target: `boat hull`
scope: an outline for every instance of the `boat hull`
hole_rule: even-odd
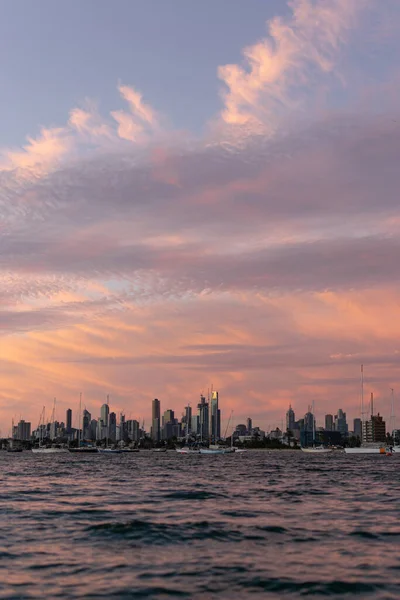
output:
[[[323,448],[325,447],[317,448],[311,448],[301,447],[301,450],[306,453],[315,454],[315,455],[331,453],[333,449],[329,448]]]
[[[78,454],[87,453],[97,453],[98,449],[95,447],[84,447],[80,448],[70,448],[68,449],[70,453],[80,453]]]
[[[98,448],[97,451],[102,454],[121,454],[123,450],[119,449],[101,448]]]
[[[69,449],[65,448],[32,448],[32,452],[34,453],[41,454],[46,454],[63,453],[67,453]]]
[[[359,447],[357,448],[345,448],[345,453],[348,454],[358,455],[363,454],[379,454],[386,455],[387,451],[386,448],[372,447],[371,448],[365,447]],[[400,447],[396,447],[392,449],[392,455],[396,455],[400,456]]]

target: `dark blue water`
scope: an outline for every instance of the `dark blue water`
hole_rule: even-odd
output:
[[[241,455],[211,456],[185,456],[170,452],[161,455],[144,451],[133,455],[45,455],[0,453],[1,488],[0,509],[0,598],[15,599],[42,598],[85,599],[172,598],[206,599],[219,598],[351,598],[400,599],[400,460],[383,456],[305,455],[300,452],[251,452]]]

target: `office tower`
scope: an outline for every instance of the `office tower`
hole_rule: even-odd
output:
[[[295,414],[291,406],[290,404],[287,412],[286,413],[286,429],[289,430],[293,430],[295,425]]]
[[[109,415],[108,436],[111,441],[115,442],[116,440],[117,426],[116,415],[114,412],[110,412]],[[123,439],[121,435],[120,439]]]
[[[96,436],[97,428],[98,421],[96,419],[92,419],[90,423],[89,432],[87,438],[93,441],[96,440]]]
[[[328,431],[332,431],[334,430],[334,426],[333,415],[331,414],[326,414],[325,417],[325,430]]]
[[[363,423],[363,437],[362,441],[367,443],[378,442],[386,442],[386,424],[384,420],[383,422],[383,417],[378,414],[374,415],[373,399],[373,395],[371,392],[371,418]]]
[[[213,442],[216,443],[220,436],[220,424],[219,401],[218,391],[212,391],[211,396],[210,424],[210,428],[209,433]]]
[[[18,440],[29,440],[31,436],[31,423],[29,422],[25,422],[24,420],[20,420],[18,424],[15,429],[14,435],[13,437]]]
[[[251,435],[253,427],[252,424],[252,420],[251,418],[247,418],[247,435]]]
[[[197,435],[200,433],[199,422],[199,415],[193,415],[191,419],[191,433],[195,435]]]
[[[175,420],[174,411],[168,408],[164,413],[162,420],[162,438],[165,440],[171,439],[174,436],[173,427],[175,424]]]
[[[109,405],[107,404],[103,404],[101,408],[101,417],[100,415],[101,420],[103,423],[103,427],[108,427],[109,409]]]
[[[312,412],[312,407],[310,406],[308,408],[308,412],[305,414],[304,419],[304,430],[309,432],[313,431],[313,428],[315,428],[315,418]]]
[[[187,435],[191,432],[192,428],[192,408],[188,405],[185,409],[185,434]]]
[[[353,422],[353,426],[354,434],[355,436],[360,438],[361,441],[362,431],[362,423],[360,418],[355,418]]]
[[[151,428],[152,439],[157,442],[160,441],[160,402],[157,398],[152,401],[152,430]]]
[[[72,411],[71,409],[67,409],[66,414],[66,429],[67,433],[71,432],[72,426]]]
[[[91,439],[90,433],[91,414],[85,409],[84,408],[83,415],[83,423],[82,427],[83,431],[83,439],[87,438]]]
[[[200,402],[198,406],[199,432],[201,439],[205,440],[209,438],[209,405],[207,401],[206,403],[206,399],[202,394],[200,397]]]
[[[139,426],[139,422],[136,420],[129,420],[127,421],[126,422],[126,426],[127,436],[129,440],[134,442],[138,442],[140,438]]]
[[[347,436],[348,432],[348,426],[346,420],[346,413],[343,412],[342,409],[339,409],[337,415],[335,415],[334,420],[334,427],[335,431],[339,431],[344,437]]]

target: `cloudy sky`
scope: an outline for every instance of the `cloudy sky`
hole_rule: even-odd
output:
[[[360,363],[365,365],[366,393],[375,392],[377,409],[389,416],[391,387],[400,399],[400,109],[400,3],[396,0],[202,0],[94,0],[58,2],[51,0],[2,0],[0,11],[0,425],[4,434],[21,414],[36,426],[43,404],[50,410],[55,396],[59,420],[67,407],[78,407],[79,391],[95,416],[108,393],[113,409],[149,423],[151,398],[159,397],[162,409],[175,408],[179,415],[186,403],[197,404],[200,393],[212,385],[219,390],[225,419],[233,408],[236,422],[250,416],[263,428],[279,425],[290,402],[300,418],[314,399],[318,418],[341,407],[353,418],[359,415]]]

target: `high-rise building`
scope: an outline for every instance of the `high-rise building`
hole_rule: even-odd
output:
[[[198,405],[199,429],[199,433],[202,440],[205,440],[209,438],[209,404],[206,399],[202,394],[200,397],[200,402]]]
[[[169,408],[166,412],[165,410],[162,420],[162,436],[164,440],[167,440],[172,438],[174,434],[173,431],[173,427],[175,424],[175,420],[174,411],[170,409]]]
[[[136,420],[127,420],[126,423],[127,436],[129,440],[134,442],[138,442],[140,438],[139,426],[139,422]]]
[[[315,428],[315,418],[312,412],[311,411],[311,407],[309,407],[309,411],[305,414],[304,419],[304,430],[310,432]]]
[[[378,442],[386,442],[386,424],[382,416],[378,415],[371,415],[370,420],[363,422],[363,442],[369,443]]]
[[[210,423],[210,427],[209,434],[210,432],[211,439],[215,444],[220,437],[220,423],[219,400],[218,391],[212,391],[211,398]]]
[[[185,409],[185,418],[184,416],[185,422],[185,434],[187,435],[191,433],[192,427],[192,409],[190,405],[188,405]]]
[[[290,404],[287,412],[286,413],[286,429],[289,430],[293,430],[295,425],[295,414],[291,406]]]
[[[66,429],[67,433],[71,432],[72,426],[72,411],[69,407],[66,412]]]
[[[151,431],[152,439],[157,442],[160,441],[160,402],[157,398],[152,401],[152,426]]]
[[[335,431],[339,431],[344,437],[347,436],[348,432],[348,427],[346,419],[346,413],[341,409],[339,409],[337,415],[335,415],[334,420],[334,427]]]
[[[362,422],[360,418],[355,418],[353,422],[353,426],[354,436],[359,437],[361,441],[362,431]]]
[[[109,409],[109,405],[107,404],[103,404],[101,408],[101,413],[100,417],[104,427],[108,427]]]
[[[332,431],[334,430],[334,426],[333,415],[331,414],[326,414],[325,417],[325,430],[328,431]]]
[[[251,435],[252,433],[253,426],[252,425],[252,420],[251,418],[247,418],[247,435]]]
[[[88,438],[91,439],[90,425],[91,421],[91,414],[85,409],[84,408],[83,415],[83,437],[84,439]]]
[[[199,415],[192,415],[191,422],[191,433],[195,435],[197,435],[200,433],[199,420]]]
[[[111,441],[115,442],[117,437],[117,426],[116,413],[114,412],[110,412],[109,415],[108,436],[108,437]],[[119,438],[122,439],[122,437]]]
[[[18,424],[14,429],[14,433],[13,437],[18,440],[29,440],[31,436],[31,423],[29,422],[25,422],[24,420],[20,420]]]

